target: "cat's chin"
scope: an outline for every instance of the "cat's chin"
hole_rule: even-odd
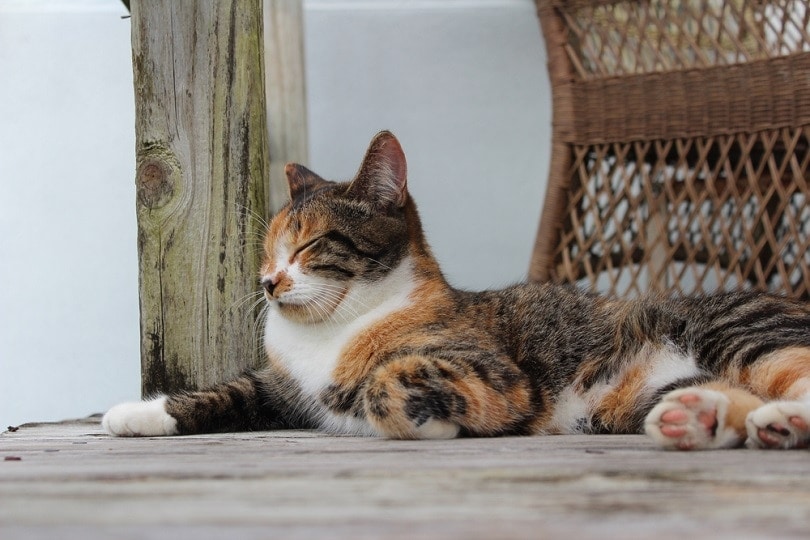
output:
[[[306,306],[292,303],[278,302],[278,309],[285,318],[301,323],[312,323],[319,322],[324,317],[319,317],[320,314],[317,313],[312,309]]]
[[[276,301],[280,312],[285,318],[299,323],[308,324],[315,324],[327,320],[334,314],[345,297],[347,292],[345,290],[331,298],[319,301],[301,302],[292,302],[281,299]]]

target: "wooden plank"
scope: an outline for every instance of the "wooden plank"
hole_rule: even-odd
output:
[[[287,162],[308,163],[307,120],[304,50],[303,11],[301,0],[264,0],[264,41],[265,69],[270,161],[270,209],[273,214],[286,202],[289,196],[284,168]]]
[[[140,538],[175,538],[193,534],[217,538],[498,538],[678,538],[686,536],[721,538],[806,538],[810,531],[810,492],[805,488],[810,466],[806,451],[746,451],[666,452],[657,449],[643,436],[570,436],[411,441],[326,436],[303,430],[146,439],[115,439],[104,436],[96,425],[37,425],[0,436],[0,536],[5,540],[20,538],[96,538],[131,535]],[[2,461],[8,455],[20,461]]]
[[[180,2],[157,0],[132,3],[132,40],[136,104],[137,200],[141,333],[142,388],[144,395],[203,386],[222,380],[256,364],[259,357],[253,322],[256,314],[249,296],[255,289],[259,258],[258,244],[269,204],[267,194],[268,165],[264,92],[261,0],[226,0],[215,2]]]

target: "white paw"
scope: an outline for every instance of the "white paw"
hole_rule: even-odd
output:
[[[725,425],[729,399],[721,392],[699,388],[686,388],[673,391],[665,395],[662,399],[650,412],[645,420],[645,432],[663,448],[685,450],[727,448],[739,445],[742,437],[733,429]]]
[[[748,437],[746,445],[752,448],[778,448],[782,449],[807,448],[810,444],[810,403],[797,401],[778,401],[765,404],[748,414],[746,421],[746,426]]]
[[[460,430],[458,425],[448,422],[431,418],[430,418],[417,428],[417,437],[421,439],[451,439],[456,437]]]
[[[109,434],[117,436],[155,436],[174,435],[178,433],[176,420],[165,411],[166,396],[147,401],[123,403],[111,408],[102,418],[102,426]]]

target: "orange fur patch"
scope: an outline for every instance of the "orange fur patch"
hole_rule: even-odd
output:
[[[792,347],[773,352],[759,360],[748,372],[748,384],[754,393],[766,399],[797,399],[810,392],[810,348],[802,347]]]
[[[579,391],[583,391],[595,383],[600,370],[604,364],[604,360],[597,358],[598,359],[586,360],[579,366],[577,378],[575,382],[575,388]]]
[[[413,348],[431,343],[431,337],[417,330],[421,328],[427,323],[439,321],[441,312],[449,313],[451,306],[445,289],[436,283],[428,282],[418,285],[413,295],[413,302],[411,306],[390,315],[363,332],[342,352],[340,360],[333,374],[335,383],[339,385],[352,385],[367,376],[377,365],[378,358],[382,355],[407,346]]]
[[[523,416],[530,410],[531,395],[527,385],[518,385],[504,393],[499,392],[476,377],[470,377],[457,381],[454,385],[458,392],[467,398],[467,409],[464,426],[476,433],[485,434],[494,433]]]
[[[647,370],[642,364],[636,364],[627,369],[619,383],[609,392],[603,398],[596,408],[596,413],[601,419],[602,423],[613,431],[627,431],[632,428],[630,424],[637,409],[639,396],[643,393],[647,375]]]
[[[444,420],[463,426],[474,433],[481,435],[497,434],[530,412],[531,394],[527,384],[519,384],[504,393],[496,390],[490,385],[473,375],[464,373],[459,367],[441,359],[418,356],[404,356],[391,361],[373,373],[368,394],[372,400],[377,396],[377,403],[385,403],[386,415],[369,414],[369,419],[388,436],[411,438],[417,436],[417,428],[407,414],[407,401],[413,397],[414,388],[407,388],[400,382],[404,379],[420,380],[420,372],[426,367],[437,367],[450,375],[437,382],[454,395],[461,397],[464,401],[463,412],[452,414]],[[382,401],[378,396],[385,396]]]
[[[749,412],[754,410],[763,404],[763,400],[746,390],[732,385],[723,381],[715,381],[699,385],[699,387],[717,391],[722,393],[728,397],[730,401],[725,420],[726,425],[732,427],[743,438],[746,433],[745,421]]]

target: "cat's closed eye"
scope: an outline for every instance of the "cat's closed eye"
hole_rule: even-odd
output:
[[[296,260],[300,255],[307,251],[308,251],[322,243],[323,236],[312,239],[306,242],[299,247],[295,249],[291,258],[291,262]]]

